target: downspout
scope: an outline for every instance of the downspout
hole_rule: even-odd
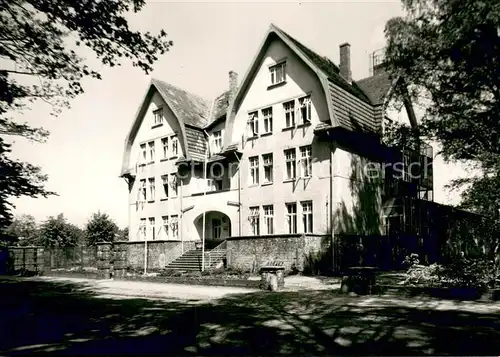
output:
[[[333,190],[334,190],[333,186],[334,170],[334,151],[335,147],[333,143],[334,142],[330,142],[330,183],[329,187],[330,193],[330,227],[331,239],[332,261],[332,269],[334,273],[336,269],[335,243],[335,233],[334,212],[334,200],[333,202],[334,197]]]
[[[239,164],[238,169],[238,216],[239,220],[238,225],[238,236],[241,236],[242,222],[241,215],[242,217],[241,206],[241,169],[240,164],[241,166],[241,161],[238,157],[238,156],[235,151],[235,156]]]
[[[180,228],[181,248],[181,253],[183,256],[184,252],[183,235],[183,214],[184,216],[183,209],[183,179],[181,178],[179,178],[180,184],[180,223],[179,221]]]
[[[205,134],[207,137],[207,148],[205,153],[204,162],[204,166],[203,170],[204,174],[204,180],[203,185],[204,189],[203,196],[203,200],[205,203],[207,188],[207,180],[208,158],[210,154],[210,145],[208,133],[204,130],[203,130]],[[205,269],[205,253],[206,219],[206,211],[204,208],[203,212],[203,216],[202,241],[202,262],[201,271],[203,272]]]

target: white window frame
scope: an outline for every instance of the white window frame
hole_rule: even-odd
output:
[[[292,149],[288,149],[284,150],[285,164],[285,180],[295,180],[297,177],[297,160],[296,149],[294,148]],[[288,157],[287,153],[293,154],[293,158],[292,156]]]
[[[161,143],[163,151],[163,159],[168,159],[170,153],[169,152],[169,141],[168,137],[165,137],[161,139]]]
[[[138,202],[145,202],[147,199],[147,181],[146,179],[141,179],[139,182]]]
[[[149,192],[148,200],[150,201],[154,201],[155,199],[155,179],[154,177],[152,178],[148,178],[148,194]]]
[[[271,153],[267,153],[269,154],[264,154],[262,155],[263,169],[263,175],[264,177],[262,182],[268,184],[273,183],[274,177],[273,155],[272,153]],[[269,177],[267,177],[266,173],[269,173]]]
[[[147,161],[147,145],[146,143],[142,143],[141,145],[140,143],[140,153],[139,164],[145,164]]]
[[[177,157],[179,154],[179,141],[177,135],[175,135],[171,137],[171,157]]]
[[[147,236],[147,227],[146,229],[147,219],[145,218],[141,218],[139,222],[139,226],[138,231],[139,235],[139,239],[144,240],[146,240]]]
[[[284,61],[269,67],[270,75],[270,86],[275,85],[286,82],[286,62]]]
[[[170,232],[169,225],[169,217],[167,216],[162,216],[162,226],[165,238],[165,240],[168,240],[169,236],[169,230]]]
[[[251,186],[254,185],[258,185],[260,181],[259,178],[259,156],[252,156],[254,157],[249,157],[249,175],[250,181],[249,185]]]
[[[300,148],[301,159],[300,157],[301,164],[301,177],[304,178],[308,178],[312,177],[312,147],[313,146],[310,145],[301,147]]]
[[[270,235],[274,234],[274,206],[272,205],[264,205],[263,208],[264,228],[264,234]]]
[[[302,201],[301,203],[302,215],[303,233],[313,233],[314,226],[313,225],[313,202],[311,201]]]
[[[263,133],[261,134],[271,134],[273,131],[273,117],[272,106],[268,108],[262,109],[263,127]]]
[[[154,141],[150,141],[149,143],[148,141],[148,146],[149,160],[150,162],[154,162],[155,160],[155,143]]]
[[[294,128],[296,125],[295,104],[295,100],[292,100],[287,102],[283,103],[284,114],[285,120],[285,129]]]
[[[164,118],[163,113],[163,108],[159,108],[153,111],[153,126],[164,124],[163,123]]]
[[[173,197],[177,197],[178,195],[178,178],[176,173],[171,173],[169,176],[169,183],[172,190],[169,190],[170,196]]]
[[[222,149],[222,144],[223,144],[222,140],[223,134],[222,130],[217,130],[219,131],[214,131],[212,134],[212,152],[215,153],[219,153]]]
[[[258,113],[259,112],[255,111],[248,114],[247,127],[247,132],[248,138],[253,138],[258,137],[259,133],[258,120],[259,122]]]
[[[285,204],[285,214],[288,233],[289,234],[296,234],[297,232],[297,203],[295,202],[290,202]],[[294,208],[293,212],[290,212],[289,207]]]
[[[170,226],[172,233],[172,237],[173,239],[177,239],[179,235],[179,226],[178,215],[171,215],[170,218]]]
[[[299,104],[298,109],[299,107],[299,112],[300,124],[306,124],[311,123],[312,113],[312,106],[311,99],[310,95],[306,96],[298,99]]]
[[[221,179],[208,178],[207,181],[207,191],[212,192],[222,191],[223,183]]]
[[[155,230],[155,218],[153,217],[149,217],[148,220],[148,240],[155,240],[156,233]],[[153,239],[149,239],[150,236]]]
[[[162,182],[162,189],[163,187],[162,194],[162,198],[164,199],[168,199],[169,197],[169,186],[170,184],[169,179],[169,175],[163,175],[161,176]]]
[[[251,235],[255,236],[259,236],[260,234],[260,210],[259,206],[252,206],[254,207],[249,207],[249,214],[248,219],[250,223],[250,227]]]

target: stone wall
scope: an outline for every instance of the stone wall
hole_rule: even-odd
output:
[[[184,242],[178,241],[169,241],[164,240],[160,241],[148,241],[147,246],[148,255],[147,258],[147,270],[156,270],[164,268],[168,264],[179,257],[184,253],[195,248],[195,242],[193,241]],[[126,242],[114,242],[115,258],[115,267],[125,268],[142,269],[144,268],[144,260],[145,256],[144,252],[145,246],[145,242],[124,241]]]
[[[85,271],[94,270],[107,279],[114,275],[122,275],[129,269],[144,269],[144,256],[145,242],[127,242],[100,243],[92,247],[76,247],[54,248],[30,247],[7,247],[8,257],[5,262],[0,262],[3,266],[0,270],[10,274],[23,271],[51,273],[49,271]],[[148,259],[147,271],[160,270],[187,251],[195,249],[195,242],[167,241],[151,241],[147,243]]]
[[[259,236],[237,237],[227,238],[227,265],[232,268],[255,272],[259,271],[260,267],[275,261],[282,262],[286,270],[296,269],[303,272],[311,256],[325,254],[329,251],[331,238],[329,235],[312,235],[292,234],[288,235]]]

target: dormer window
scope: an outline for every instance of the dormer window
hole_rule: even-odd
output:
[[[269,67],[270,73],[270,85],[276,85],[282,83],[286,81],[286,62],[282,62],[280,63]]]
[[[163,122],[163,108],[160,108],[153,111],[153,115],[154,119],[153,126],[161,125]]]
[[[221,151],[222,147],[222,130],[217,131],[213,132],[212,137],[212,147],[213,153],[217,153]]]

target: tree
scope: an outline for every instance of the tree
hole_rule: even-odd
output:
[[[123,229],[119,230],[118,237],[119,240],[122,241],[128,241],[129,239],[129,229],[130,228],[126,227]]]
[[[49,134],[46,130],[14,121],[12,114],[21,112],[35,101],[40,100],[52,105],[52,115],[58,115],[64,108],[69,106],[69,100],[83,92],[82,81],[85,77],[100,79],[100,73],[86,65],[83,58],[77,54],[78,50],[84,47],[91,50],[103,64],[111,67],[120,65],[123,58],[131,60],[133,65],[149,73],[158,57],[166,52],[173,43],[167,39],[166,33],[162,29],[158,35],[131,30],[125,17],[127,13],[140,11],[145,4],[145,0],[0,0],[0,135],[16,135],[37,141],[44,141]],[[34,197],[46,197],[55,193],[44,189],[47,177],[41,173],[40,168],[10,159],[10,146],[0,137],[0,228],[8,225],[12,219],[12,205],[8,200],[24,195]]]
[[[51,216],[41,225],[40,232],[40,245],[47,247],[69,247],[79,245],[83,241],[84,233],[80,228],[68,222],[62,213],[55,217]]]
[[[118,226],[115,223],[108,215],[100,212],[97,212],[92,215],[87,224],[85,230],[87,245],[91,246],[101,242],[113,242],[119,230]]]
[[[411,134],[415,137],[423,136],[437,141],[442,148],[440,152],[445,160],[455,162],[466,162],[479,173],[453,181],[450,186],[454,188],[464,187],[461,206],[486,215],[497,217],[500,206],[500,5],[498,0],[489,1],[471,0],[402,0],[407,16],[392,19],[387,23],[385,31],[387,40],[386,57],[387,68],[393,79],[400,78],[405,82],[404,90],[399,89],[393,94],[401,100],[406,95],[418,106],[423,106],[422,126]],[[495,237],[489,243],[489,250],[497,253],[499,249],[499,227],[490,219],[485,219],[484,228],[489,232],[480,236]],[[400,132],[413,131],[403,127]]]
[[[18,245],[25,246],[30,245],[34,245],[38,244],[39,234],[39,228],[34,217],[31,215],[22,215],[15,218],[11,224],[5,230],[5,234],[18,238]]]

